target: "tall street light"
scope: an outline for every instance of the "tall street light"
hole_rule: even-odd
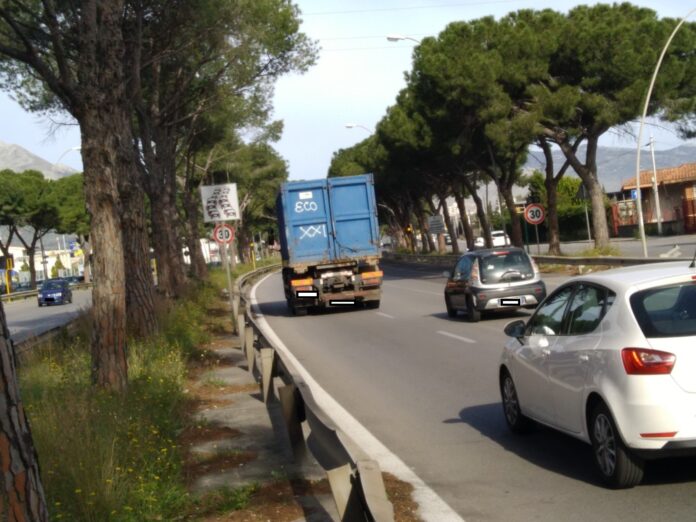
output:
[[[57,165],[62,158],[67,154],[70,152],[75,151],[81,151],[81,146],[76,146],[78,147],[72,147],[68,149],[65,150],[53,164]]]
[[[372,134],[372,130],[363,125],[354,123],[347,123],[346,122],[345,127],[349,129],[356,128],[360,128],[366,131],[371,134]]]
[[[642,135],[645,121],[652,92],[659,69],[668,48],[677,32],[689,16],[696,12],[696,8],[694,8],[683,17],[674,29],[663,48],[657,63],[647,92],[643,111],[640,123],[637,141],[636,166],[636,201],[638,217],[639,231],[644,257],[648,257],[647,244],[642,209],[640,181],[640,157],[642,145]]]
[[[396,34],[391,34],[386,36],[386,39],[391,42],[403,41],[404,40],[409,40],[419,44],[422,42],[420,40],[412,37]]]

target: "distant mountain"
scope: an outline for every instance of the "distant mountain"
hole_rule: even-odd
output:
[[[608,147],[599,146],[597,156],[597,167],[598,177],[606,192],[614,192],[619,191],[623,182],[635,176],[635,169],[636,149]],[[696,145],[684,144],[672,149],[655,151],[655,163],[657,169],[677,166],[687,163],[696,163]],[[525,170],[534,169],[543,171],[545,164],[543,153],[538,150],[531,150],[525,165]],[[641,170],[651,170],[653,165],[649,149],[641,150]],[[557,170],[566,161],[560,150],[553,150],[554,165]],[[580,147],[578,152],[580,158],[584,158],[586,148]],[[569,168],[568,173],[574,175],[574,171]]]
[[[61,164],[53,164],[33,154],[20,146],[12,144],[6,144],[0,140],[0,170],[5,169],[10,169],[17,172],[21,172],[25,170],[36,170],[43,173],[46,178],[54,180],[77,172],[76,170],[68,166]]]

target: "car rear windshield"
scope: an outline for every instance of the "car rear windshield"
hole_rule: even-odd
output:
[[[533,269],[528,256],[524,252],[516,251],[500,251],[483,256],[479,260],[481,282],[485,284],[490,284],[512,282],[524,280],[532,278],[534,274]]]
[[[696,335],[696,283],[684,283],[683,284],[664,286],[645,290],[637,292],[631,296],[630,301],[633,312],[641,329],[646,337],[680,337]]]
[[[41,289],[51,290],[62,289],[64,285],[64,283],[56,281],[50,281],[48,282],[44,282],[41,287]]]

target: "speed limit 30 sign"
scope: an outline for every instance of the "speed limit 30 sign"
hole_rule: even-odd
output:
[[[234,227],[224,223],[216,225],[213,231],[213,238],[217,243],[222,244],[228,244],[232,242],[234,238]]]
[[[532,225],[539,225],[544,221],[545,217],[545,212],[544,207],[539,204],[534,203],[526,206],[524,212],[524,217],[527,222]]]

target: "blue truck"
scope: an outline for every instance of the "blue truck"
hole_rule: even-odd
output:
[[[334,306],[352,306],[363,304],[369,308],[379,308],[383,273],[379,268],[380,242],[373,174],[363,174],[355,176],[287,182],[282,185],[276,204],[283,266],[282,275],[285,295],[289,308],[294,315],[305,315],[308,310]]]

